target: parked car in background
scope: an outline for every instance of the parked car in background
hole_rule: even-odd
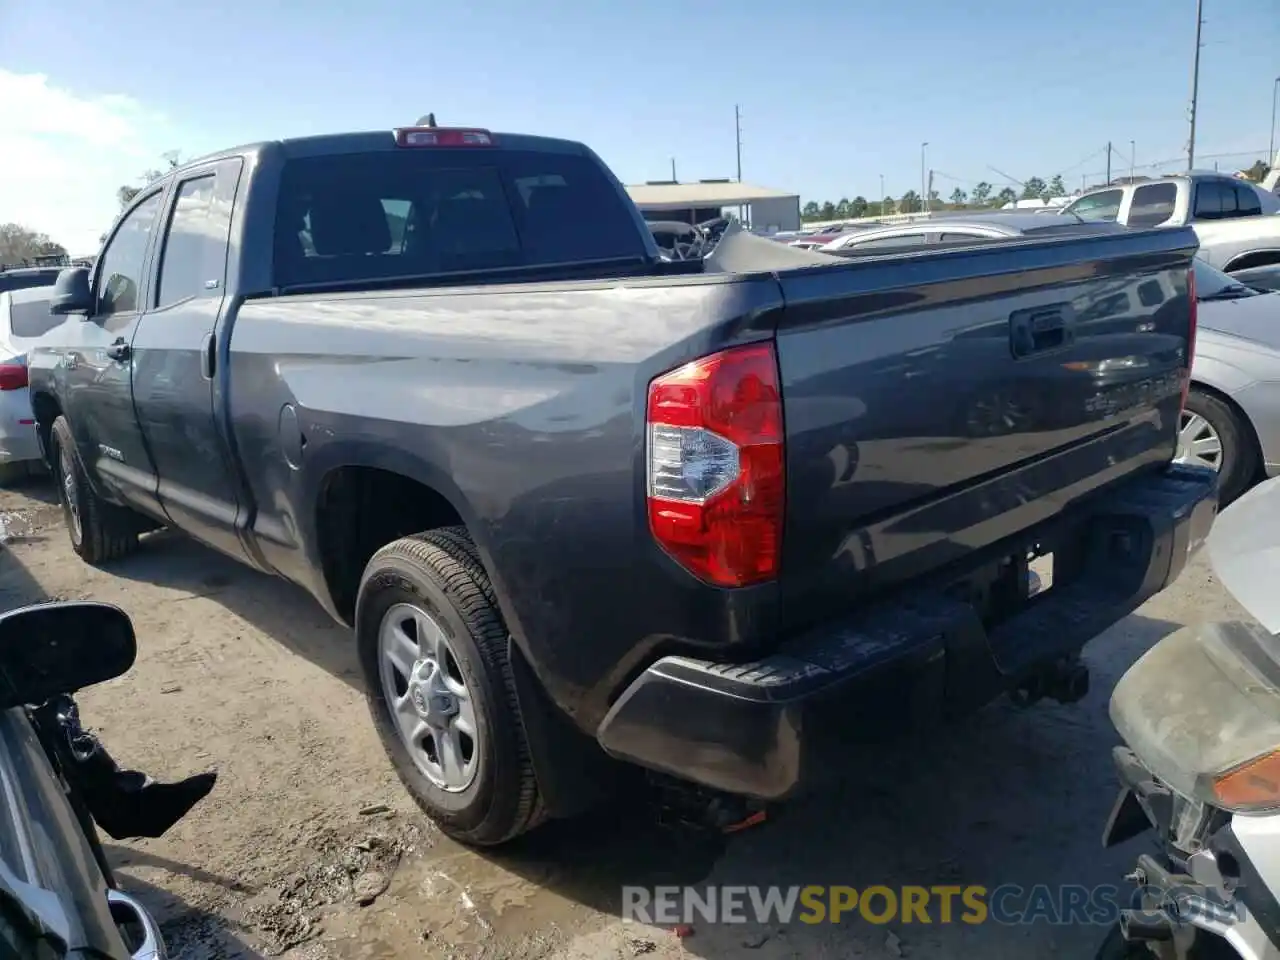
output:
[[[1105,187],[1087,192],[1063,209],[1063,213],[1087,220],[1115,221],[1128,226],[1143,227],[1191,225],[1200,241],[1199,258],[1227,273],[1280,262],[1280,196],[1240,178],[1213,172],[1191,172]]]
[[[1257,293],[1238,280],[1197,260],[1195,268],[1198,309],[1198,329],[1190,392],[1182,415],[1176,459],[1181,463],[1211,467],[1220,473],[1220,497],[1225,505],[1261,479],[1280,474],[1280,293]]]
[[[1006,240],[1019,237],[1043,239],[1098,234],[1099,228],[1075,219],[1043,215],[1033,211],[1023,212],[1014,211],[976,214],[939,215],[930,219],[894,225],[872,227],[833,238],[820,248],[822,253],[841,254],[881,253],[891,250],[925,246],[941,246],[972,244],[976,241]]]
[[[32,348],[44,342],[49,332],[63,323],[63,318],[52,315],[48,309],[52,287],[28,287],[0,294],[0,465],[27,463],[34,465],[41,463],[41,453],[29,394],[27,361]]]
[[[53,285],[62,267],[48,266],[46,267],[26,267],[8,268],[0,267],[0,293],[34,287]]]
[[[1232,271],[1230,275],[1235,279],[1249,287],[1260,292],[1280,291],[1280,263]]]

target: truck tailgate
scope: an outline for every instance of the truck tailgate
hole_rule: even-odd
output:
[[[1048,519],[1098,488],[1172,457],[1193,320],[1187,275],[1197,240],[1184,228],[873,258],[779,273],[787,306],[776,335],[786,424],[787,508],[782,567],[788,621],[814,620],[876,588],[918,576]]]

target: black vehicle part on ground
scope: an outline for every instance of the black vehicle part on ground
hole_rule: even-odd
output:
[[[158,781],[143,772],[120,767],[99,738],[82,727],[77,704],[69,695],[60,695],[34,709],[31,715],[45,743],[53,747],[57,764],[67,781],[71,795],[81,802],[94,822],[114,839],[157,838],[163,835],[209,793],[216,783],[216,772],[199,773],[175,782]]]

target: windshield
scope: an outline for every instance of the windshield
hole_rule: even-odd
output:
[[[1193,262],[1195,276],[1197,300],[1209,300],[1229,297],[1252,295],[1254,292],[1233,277],[1195,258]]]

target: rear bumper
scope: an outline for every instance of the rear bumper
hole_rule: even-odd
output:
[[[1038,597],[1022,612],[988,632],[971,605],[926,589],[788,641],[775,653],[749,664],[724,664],[678,656],[665,657],[652,664],[629,685],[600,724],[596,738],[610,755],[719,790],[765,799],[782,799],[803,785],[818,755],[817,742],[831,710],[877,730],[905,728],[974,709],[1058,660],[1069,655],[1173,581],[1208,535],[1217,512],[1216,476],[1201,470],[1174,466],[1163,473],[1132,479],[1085,509],[1072,523],[1083,526],[1090,551],[1083,575]]]

